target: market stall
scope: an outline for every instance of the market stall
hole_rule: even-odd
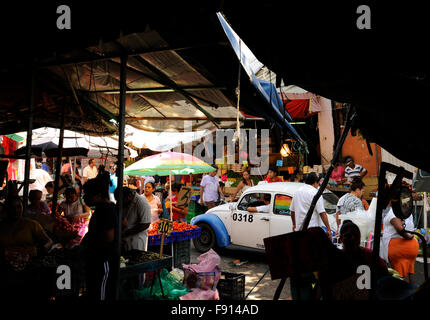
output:
[[[201,160],[188,154],[172,152],[165,152],[148,157],[133,164],[124,170],[124,174],[128,175],[147,176],[156,175],[165,176],[169,175],[169,181],[171,181],[171,176],[175,175],[194,174],[210,172],[215,170],[214,168]],[[176,223],[177,229],[169,236],[161,235],[161,239],[157,236],[149,239],[149,246],[159,244],[161,248],[160,252],[162,252],[164,243],[172,243],[171,248],[173,255],[173,266],[179,266],[184,262],[189,262],[190,246],[190,239],[200,236],[197,229],[185,223]],[[173,221],[173,206],[170,205],[170,221]],[[170,204],[172,203],[172,196],[171,183],[169,183],[170,193],[169,191]],[[191,188],[185,197],[190,199],[191,195]],[[181,230],[185,225],[187,225],[187,230]],[[197,231],[192,231],[193,228]]]

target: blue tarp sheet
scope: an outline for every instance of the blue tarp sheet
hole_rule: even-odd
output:
[[[293,120],[285,109],[283,102],[273,83],[260,79],[255,76],[255,71],[262,66],[262,65],[225,20],[221,14],[217,13],[220,22],[232,46],[242,65],[249,77],[251,82],[275,113],[278,123],[285,127],[293,138],[305,145],[305,143],[297,132],[288,121]]]

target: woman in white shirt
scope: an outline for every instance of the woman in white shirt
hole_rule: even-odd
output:
[[[152,193],[155,191],[155,186],[153,182],[147,182],[145,186],[144,193],[145,197],[148,202],[151,209],[151,223],[153,223],[159,220],[160,215],[163,211],[160,199]]]
[[[412,284],[412,276],[414,273],[414,264],[419,251],[419,245],[413,235],[405,232],[405,230],[414,231],[413,215],[403,221],[395,216],[390,204],[383,212],[383,235],[381,249],[382,258],[388,263],[408,282]]]

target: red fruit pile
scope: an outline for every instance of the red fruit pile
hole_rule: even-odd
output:
[[[198,226],[194,225],[186,224],[188,223],[175,221],[173,223],[173,228],[172,232],[179,232],[188,230],[192,230],[198,228]],[[153,223],[148,231],[148,234],[149,236],[158,234],[158,229],[159,221]]]

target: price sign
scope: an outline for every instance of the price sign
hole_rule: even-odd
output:
[[[173,221],[171,221],[167,219],[160,219],[158,227],[158,232],[161,234],[168,235],[172,232],[173,228]]]

